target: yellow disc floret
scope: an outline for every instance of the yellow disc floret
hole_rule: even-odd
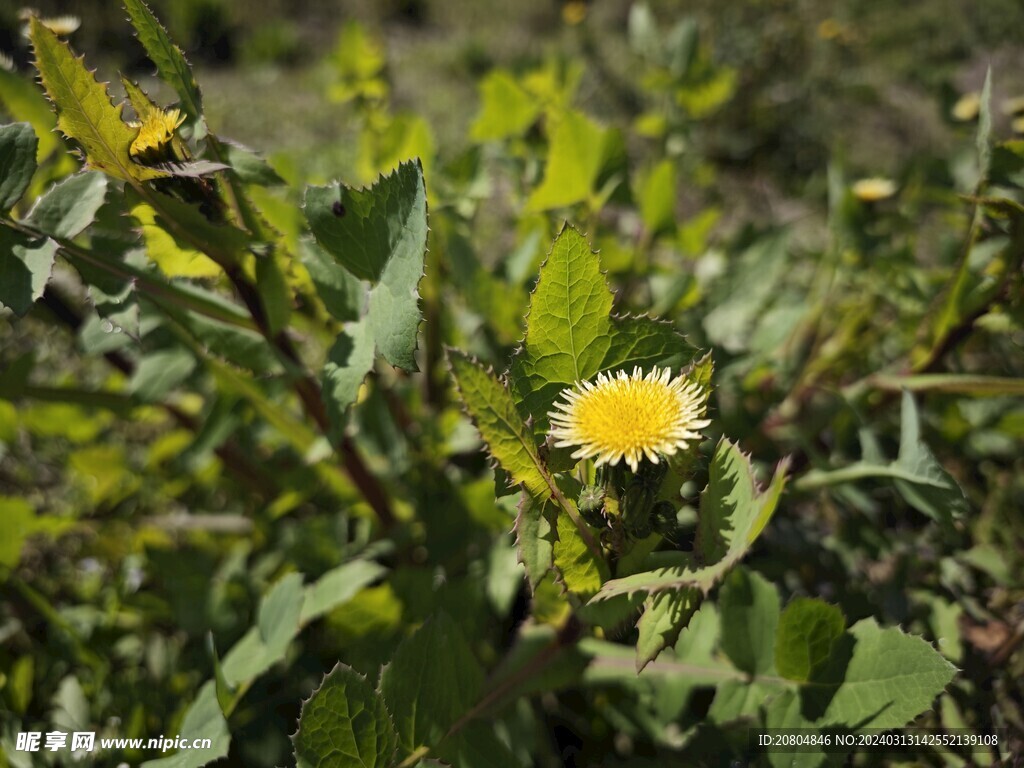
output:
[[[139,125],[139,130],[138,134],[130,146],[130,154],[136,158],[149,161],[158,161],[168,159],[169,151],[176,129],[181,125],[185,118],[178,108],[165,111],[155,109],[149,112]]]
[[[616,374],[600,373],[595,382],[583,382],[562,392],[563,401],[555,403],[556,411],[550,413],[551,433],[557,447],[579,446],[572,458],[594,458],[597,466],[606,464],[614,466],[624,459],[634,473],[643,457],[656,464],[660,457],[673,455],[701,437],[699,430],[711,424],[705,417],[707,394],[697,383],[682,376],[671,379],[671,370],[654,368],[645,377],[638,366],[631,375],[622,370]]]

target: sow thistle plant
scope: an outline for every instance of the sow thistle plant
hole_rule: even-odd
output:
[[[506,554],[514,573],[488,573],[487,591],[505,594],[504,620],[521,586],[526,605],[507,650],[485,648],[465,628],[480,617],[454,617],[439,609],[436,584],[429,584],[430,611],[398,629],[380,664],[356,670],[343,657],[302,704],[292,743],[298,768],[404,768],[432,764],[487,768],[532,764],[511,736],[539,717],[505,705],[537,692],[615,687],[627,710],[654,728],[656,749],[676,748],[691,676],[717,691],[709,723],[785,727],[899,728],[928,709],[955,669],[923,640],[865,619],[849,627],[839,608],[808,597],[781,607],[778,588],[740,565],[776,512],[788,480],[786,460],[761,484],[750,458],[722,433],[710,403],[714,370],[711,353],[698,350],[669,322],[613,312],[614,297],[588,236],[566,224],[554,238],[531,295],[522,343],[498,369],[455,347],[445,353],[457,394],[493,462],[493,474],[471,479],[451,458],[437,424],[410,439],[410,479],[391,473],[389,482],[426,485],[420,509],[401,500],[349,429],[374,397],[360,398],[361,387],[375,365],[417,371],[420,294],[428,238],[426,182],[419,159],[405,161],[364,189],[337,182],[309,187],[278,222],[292,223],[287,237],[270,224],[255,202],[255,188],[283,183],[259,157],[219,138],[204,118],[202,95],[185,58],[142,0],[125,0],[141,44],[178,101],[160,107],[129,80],[122,83],[135,119],[127,121],[107,90],[45,23],[29,21],[37,69],[56,116],[51,124],[0,126],[0,302],[21,317],[41,298],[84,339],[94,316],[132,331],[89,348],[119,369],[111,389],[84,392],[32,386],[27,358],[1,384],[4,399],[59,398],[129,413],[160,412],[209,448],[247,491],[260,491],[265,517],[275,520],[303,500],[340,506],[367,524],[365,537],[346,544],[344,560],[310,583],[274,550],[270,567],[282,572],[259,599],[254,621],[228,649],[207,638],[206,678],[182,711],[176,697],[166,716],[183,739],[212,738],[214,747],[147,761],[146,768],[197,768],[228,756],[233,731],[253,722],[239,710],[260,678],[284,663],[300,678],[325,660],[297,654],[303,629],[357,599],[375,621],[388,622],[395,586],[421,578],[419,537],[454,538],[431,508],[433,483],[465,484],[446,497],[510,516],[493,529],[493,563]],[[895,477],[921,505],[959,490],[922,445],[913,400],[906,395],[899,460],[855,469]],[[555,160],[583,136],[606,135],[580,113],[556,127],[542,186],[525,196],[534,213],[583,203],[588,190],[564,190]],[[55,126],[81,154],[86,169],[42,190],[30,210],[21,205],[35,182],[38,139]],[[476,541],[458,554],[464,583],[445,596],[456,614],[478,586]],[[78,308],[51,277],[59,261],[87,287],[92,306]],[[252,451],[231,440],[238,409],[270,439]],[[18,531],[57,529],[59,520],[8,504]],[[384,411],[403,427],[415,421],[391,390]],[[516,566],[502,534],[511,523],[508,490],[519,493],[514,525]],[[445,369],[442,337],[431,327],[434,368]],[[439,422],[459,414],[434,402],[422,412]],[[200,418],[180,405],[206,397],[213,402]],[[682,525],[695,526],[692,546],[676,542]],[[381,62],[369,74],[379,95]],[[523,131],[539,116],[531,107]]]

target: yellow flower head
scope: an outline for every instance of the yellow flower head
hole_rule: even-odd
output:
[[[880,177],[860,179],[852,185],[852,191],[855,197],[863,202],[876,202],[891,197],[896,193],[897,189],[895,182],[889,179]]]
[[[978,116],[980,111],[981,97],[981,93],[976,92],[969,92],[960,97],[951,110],[951,114],[954,120],[961,122],[967,122],[975,120]]]
[[[570,26],[574,26],[580,24],[586,18],[588,11],[587,4],[581,0],[571,0],[562,6],[562,11],[563,21]]]
[[[595,382],[583,382],[561,392],[564,401],[555,403],[556,411],[550,413],[551,433],[557,447],[579,446],[572,458],[596,458],[596,466],[607,464],[614,466],[624,459],[634,473],[643,457],[656,464],[661,456],[671,456],[687,448],[689,442],[700,438],[699,430],[708,426],[711,422],[703,417],[706,410],[707,393],[696,383],[682,376],[672,379],[670,369],[653,369],[646,377],[638,366],[631,375],[622,370],[616,374],[600,373]]]
[[[139,129],[138,134],[130,146],[130,154],[134,157],[150,160],[166,159],[167,150],[173,139],[176,129],[181,125],[185,118],[178,108],[165,111],[153,109],[140,124],[136,124]]]

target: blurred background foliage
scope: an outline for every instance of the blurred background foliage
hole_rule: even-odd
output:
[[[430,255],[423,285],[422,373],[411,377],[378,364],[351,420],[370,469],[387,481],[402,527],[381,540],[360,500],[339,497],[316,468],[317,443],[302,456],[237,389],[222,384],[215,399],[191,356],[162,335],[138,364],[122,365],[144,316],[120,314],[64,273],[54,281],[86,311],[55,305],[0,327],[5,385],[29,396],[0,400],[0,563],[9,570],[0,588],[0,741],[8,751],[16,725],[93,724],[109,736],[175,734],[187,705],[216,670],[210,647],[229,649],[257,622],[261,597],[284,574],[298,570],[309,582],[354,557],[385,563],[390,572],[309,626],[280,663],[255,680],[231,715],[231,765],[268,766],[286,763],[300,702],[337,658],[372,675],[408,631],[439,609],[451,615],[487,667],[499,659],[528,599],[509,536],[515,498],[494,498],[495,480],[473,430],[454,402],[440,348],[452,343],[498,365],[520,340],[530,283],[562,218],[582,226],[601,253],[620,308],[669,318],[698,346],[715,351],[717,431],[739,440],[763,469],[794,455],[793,487],[749,562],[788,597],[810,594],[840,605],[849,623],[869,615],[924,636],[963,671],[927,721],[933,727],[1008,727],[1021,744],[1024,667],[1024,458],[1024,338],[1019,245],[1005,209],[970,204],[987,164],[976,152],[980,92],[990,66],[994,150],[987,176],[1003,198],[1020,199],[1022,150],[1013,140],[1023,87],[1024,6],[1013,0],[928,0],[898,7],[882,0],[651,3],[646,15],[622,3],[399,0],[351,2],[185,0],[152,4],[194,64],[215,131],[261,151],[288,187],[253,185],[252,197],[295,254],[302,251],[298,189],[337,178],[364,185],[411,155],[422,157],[431,207]],[[632,689],[631,703],[578,686],[507,711],[496,727],[539,765],[645,765],[718,752],[726,762],[744,755],[745,731],[707,720],[713,689],[616,680]],[[926,443],[965,491],[970,511],[950,529],[933,522],[915,499],[884,478],[830,479],[827,473],[862,460],[896,458],[899,442],[899,386],[916,387]],[[42,14],[76,13],[84,21],[70,41],[107,80],[120,68],[164,105],[175,96],[156,80],[117,3],[83,0],[72,5],[37,2]],[[0,111],[27,120],[14,77],[28,78],[30,56],[16,7],[0,7],[0,50],[10,54],[13,72],[0,72]],[[314,306],[295,321],[317,358],[333,322]],[[267,360],[248,361],[268,399],[296,411]],[[564,607],[552,582],[533,596],[532,616],[555,621]],[[999,376],[1001,382],[900,378],[942,373]],[[54,155],[35,188],[74,170]],[[930,764],[962,764],[966,756],[932,750],[919,757]],[[298,298],[309,277],[294,269],[286,275]],[[892,182],[873,191],[852,183],[872,176]],[[556,178],[551,164],[572,156]]]

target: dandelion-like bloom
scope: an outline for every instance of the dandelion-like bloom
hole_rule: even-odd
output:
[[[967,122],[975,120],[979,116],[981,101],[981,94],[975,91],[971,91],[961,96],[953,106],[951,110],[951,115],[954,120],[961,122]]]
[[[595,458],[597,467],[607,464],[614,466],[624,459],[634,473],[643,457],[656,464],[660,457],[673,455],[701,437],[699,431],[711,423],[705,417],[708,394],[697,383],[682,376],[671,379],[671,370],[654,368],[646,377],[638,366],[631,375],[622,370],[616,374],[600,373],[595,382],[583,382],[562,392],[563,402],[554,403],[557,410],[548,414],[551,421],[550,435],[556,440],[556,447],[579,446],[572,458]]]
[[[852,191],[855,197],[864,202],[876,202],[891,197],[896,193],[897,189],[896,183],[889,179],[880,177],[860,179],[852,185]]]
[[[145,160],[157,160],[166,159],[167,151],[176,130],[184,121],[185,116],[176,108],[166,111],[152,110],[141,123],[136,124],[139,129],[139,133],[133,141],[129,150],[131,155]]]

